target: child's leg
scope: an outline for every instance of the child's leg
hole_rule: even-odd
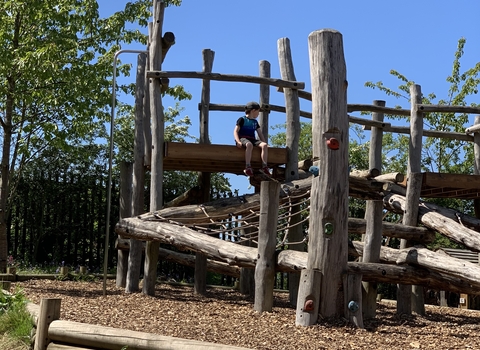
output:
[[[253,145],[252,142],[247,139],[243,138],[242,137],[241,141],[245,148],[246,148],[245,153],[245,162],[247,167],[250,166],[251,162],[252,153],[253,149]]]
[[[257,146],[261,148],[261,157],[263,165],[263,166],[267,166],[268,162],[268,144],[264,142],[260,142]]]

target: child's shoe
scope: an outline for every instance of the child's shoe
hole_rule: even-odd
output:
[[[253,176],[254,175],[253,170],[251,167],[246,167],[244,170],[245,175],[249,177]]]
[[[265,166],[260,169],[258,170],[262,173],[267,176],[271,177],[271,174],[268,167],[266,166]]]

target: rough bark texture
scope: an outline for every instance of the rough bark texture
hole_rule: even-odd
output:
[[[163,155],[164,133],[164,116],[161,93],[162,89],[161,83],[159,79],[152,79],[149,87],[152,136],[152,153],[151,172],[150,205],[151,210],[161,209],[163,203]],[[152,37],[149,49],[150,66],[150,70],[161,69],[161,65],[163,60],[162,47],[162,30],[164,18],[165,3],[160,0],[153,0],[154,7]],[[154,291],[154,284],[157,276],[158,254],[159,242],[147,242],[144,266],[145,274],[145,282],[143,285],[143,293],[151,296]]]
[[[382,237],[383,205],[382,201],[367,201],[365,214],[366,224],[366,230],[364,238],[365,245],[362,260],[364,262],[371,262],[375,263],[379,261],[379,256],[382,243]],[[369,152],[369,168],[374,169],[382,169],[382,150],[383,130],[380,128],[373,127],[371,131],[371,146]],[[377,290],[377,283],[364,282],[363,286],[365,293],[363,300],[363,308],[364,316],[366,319],[375,318]],[[382,122],[384,118],[384,113],[372,113],[372,120]],[[374,105],[384,107],[386,101],[374,101]]]
[[[299,179],[298,159],[298,154],[300,134],[300,106],[298,90],[285,88],[284,91],[286,114],[286,123],[287,127],[286,136],[286,146],[288,154],[288,160],[285,169],[285,180],[290,181]],[[288,38],[282,38],[277,41],[278,54],[282,79],[287,80],[296,80],[290,46],[290,42]],[[300,215],[296,215],[291,218],[289,223],[292,227],[289,231],[289,241],[294,242],[299,242],[303,240],[303,233],[302,226],[297,224],[300,222]],[[299,274],[289,274],[289,282],[290,300],[294,305],[297,300],[299,284]],[[289,249],[304,251],[304,245],[291,245]],[[301,206],[297,205],[291,208],[293,212],[299,212]]]
[[[141,240],[156,240],[174,245],[178,248],[202,252],[208,257],[241,267],[255,268],[257,256],[257,248],[245,246],[226,241],[220,240],[184,227],[167,223],[157,223],[136,218],[122,219],[117,226],[117,233],[127,237],[134,237]],[[380,253],[380,262],[415,265],[452,276],[453,280],[462,279],[480,288],[480,266],[430,251],[425,248],[410,248],[402,250],[382,247]],[[277,263],[277,269],[287,272],[298,271],[307,268],[307,253],[286,250],[279,253]],[[363,243],[354,241],[348,254],[360,256],[363,254]],[[402,282],[399,276],[391,275],[392,282]],[[446,279],[443,290],[450,290],[450,282]],[[301,305],[306,304],[303,300]],[[308,293],[306,297],[312,294]],[[315,284],[310,283],[313,287]],[[475,292],[471,294],[479,294]]]
[[[120,162],[120,218],[130,217],[132,214],[132,184],[133,164],[130,162]],[[128,258],[129,252],[124,250],[118,250],[117,255],[117,262],[116,283],[117,287],[126,287],[126,282],[128,263]]]
[[[477,231],[472,230],[465,226],[463,219],[466,217],[450,209],[443,208],[435,204],[424,202],[419,205],[418,221],[422,224],[431,229],[436,231],[449,238],[464,245],[469,249],[480,252],[480,237]],[[406,203],[406,198],[402,196],[394,194],[387,194],[384,199],[384,206],[388,209],[397,212],[404,210]]]
[[[203,80],[202,85],[200,116],[200,144],[210,144],[209,135],[209,111],[208,106],[210,103],[210,80]],[[194,280],[196,293],[201,294],[206,293],[207,265],[207,258],[199,253],[197,253],[197,258],[195,261],[195,275]],[[199,172],[198,184],[202,192],[202,198],[201,203],[210,202],[211,173],[205,172]],[[202,50],[203,60],[203,71],[209,73],[212,71],[214,58],[214,52],[208,49]]]
[[[312,118],[313,156],[320,159],[320,173],[312,182],[307,270],[309,270],[310,283],[301,278],[298,296],[297,313],[297,324],[306,326],[312,323],[299,322],[301,314],[310,313],[306,309],[309,296],[313,295],[320,303],[318,313],[323,317],[342,316],[344,312],[343,307],[342,275],[346,270],[348,236],[347,232],[349,183],[348,174],[348,143],[349,125],[347,113],[346,88],[347,84],[342,35],[338,31],[326,29],[314,32],[309,35],[309,49],[312,92]],[[315,275],[312,271],[321,271],[320,293],[316,290]],[[315,317],[303,319],[314,321]]]
[[[255,299],[254,310],[261,312],[272,312],[273,302],[273,292],[275,280],[275,269],[276,261],[275,256],[277,237],[278,206],[279,202],[278,191],[279,193],[279,184],[274,182],[264,181],[261,185],[261,197],[259,226],[258,249],[257,261],[255,269]]]

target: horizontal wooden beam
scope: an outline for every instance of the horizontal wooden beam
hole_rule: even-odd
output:
[[[423,130],[423,136],[427,137],[431,137],[447,139],[451,139],[455,140],[472,142],[474,141],[473,136],[462,133],[431,130]],[[382,130],[385,132],[389,132],[403,134],[410,134],[410,127],[394,126],[386,122]],[[370,126],[364,123],[358,122],[360,121],[355,121],[356,123],[365,125],[363,130],[370,130]],[[356,118],[360,120],[362,118]]]
[[[455,113],[476,114],[480,114],[480,107],[462,106],[437,105],[416,104],[416,108],[417,110],[423,112],[427,112],[450,113]]]
[[[193,340],[160,335],[104,326],[87,324],[71,321],[56,320],[51,323],[48,328],[48,337],[53,343],[72,344],[76,346],[88,348],[120,349],[124,348],[133,349],[149,349],[153,350],[168,349],[176,350],[185,349],[206,349],[237,350],[248,349],[244,348],[214,343],[204,342]]]
[[[262,84],[293,89],[305,89],[305,83],[303,82],[280,80],[282,79],[269,78],[254,76],[243,75],[225,74],[201,72],[172,71],[171,71],[147,71],[146,75],[149,78],[196,78],[200,79],[233,82],[241,82]]]
[[[221,104],[209,104],[208,110],[213,111],[225,111],[244,112],[245,110],[245,105]],[[261,109],[265,111],[273,111],[282,113],[286,113],[286,108],[282,106],[267,104],[262,104]],[[305,118],[312,119],[312,114],[309,112],[300,110],[300,116]],[[201,103],[199,103],[199,111],[201,107]]]

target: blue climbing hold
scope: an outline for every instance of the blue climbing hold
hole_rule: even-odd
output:
[[[358,311],[359,307],[358,303],[355,301],[350,301],[348,305],[348,309],[352,312],[354,312]]]
[[[319,175],[319,167],[317,166],[310,166],[309,171],[311,173],[316,177]]]

